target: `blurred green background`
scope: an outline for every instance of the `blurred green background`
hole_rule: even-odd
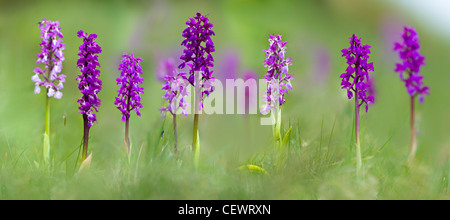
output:
[[[114,0],[94,1],[66,1],[0,1],[0,199],[449,199],[447,178],[449,174],[450,139],[447,134],[450,121],[449,89],[450,77],[450,18],[439,17],[441,11],[450,11],[447,1],[399,1],[316,0],[312,1],[265,0],[125,1]],[[179,146],[182,152],[177,162],[171,152],[173,146],[171,118],[161,119],[158,109],[163,103],[161,85],[156,76],[160,61],[171,57],[178,61],[185,22],[197,12],[209,15],[215,31],[215,72],[219,78],[227,64],[227,57],[238,57],[234,70],[239,78],[248,69],[262,77],[266,71],[262,64],[265,58],[263,50],[268,48],[269,34],[282,34],[287,44],[287,53],[295,62],[290,71],[295,77],[292,92],[287,96],[283,111],[283,128],[292,127],[288,157],[282,169],[275,168],[277,157],[272,145],[270,126],[260,126],[260,115],[202,115],[200,121],[201,167],[193,169],[190,149],[193,115],[178,117]],[[44,128],[45,94],[33,94],[34,85],[31,80],[40,43],[38,23],[43,18],[59,21],[66,45],[62,74],[67,76],[62,100],[51,99],[51,167],[46,169],[41,166],[41,151]],[[376,103],[371,106],[368,113],[362,113],[362,150],[364,166],[364,181],[356,180],[352,130],[354,110],[353,102],[347,99],[345,91],[341,89],[339,76],[347,67],[340,50],[349,46],[348,38],[354,33],[372,47],[371,61],[376,69],[373,74],[377,87]],[[97,115],[98,123],[91,129],[89,150],[93,152],[92,164],[87,172],[78,175],[76,164],[83,133],[82,118],[78,111],[77,99],[81,98],[75,78],[80,73],[76,65],[78,49],[82,42],[76,35],[77,30],[98,34],[97,43],[104,49],[99,58],[103,89],[99,95],[102,104]],[[399,56],[392,50],[394,41],[399,41],[404,25],[416,27],[426,64],[422,69],[425,84],[432,89],[423,104],[417,104],[418,160],[414,167],[405,166],[409,150],[409,97],[394,68]],[[125,160],[123,142],[124,125],[120,113],[113,104],[118,88],[114,80],[121,74],[117,69],[123,52],[132,53],[142,58],[145,92],[142,97],[142,117],[131,116],[130,125],[133,150],[130,162]],[[268,171],[268,176],[238,171],[237,167],[250,163],[259,165]]]

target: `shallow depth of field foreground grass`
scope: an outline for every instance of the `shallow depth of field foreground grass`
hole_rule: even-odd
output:
[[[437,30],[413,13],[382,1],[362,1],[327,0],[319,1],[219,0],[215,1],[57,1],[0,1],[0,199],[449,199],[448,180],[450,173],[450,139],[448,135],[450,112],[450,37]],[[178,158],[173,153],[172,117],[160,118],[159,108],[163,103],[161,85],[154,76],[160,60],[172,57],[177,59],[181,50],[182,33],[187,19],[198,11],[208,15],[214,26],[215,74],[221,74],[228,52],[239,58],[238,76],[249,69],[262,77],[266,70],[263,66],[264,50],[268,48],[269,34],[282,34],[287,44],[287,54],[295,61],[288,71],[296,77],[292,82],[293,88],[283,105],[282,132],[286,133],[292,126],[284,155],[272,146],[272,127],[259,125],[262,115],[201,115],[199,125],[201,148],[199,168],[195,169],[191,150],[193,115],[178,117]],[[66,47],[62,73],[67,76],[62,100],[51,99],[51,163],[46,167],[42,160],[42,142],[44,129],[45,93],[34,95],[32,77],[40,42],[38,23],[43,18],[60,21]],[[339,75],[346,70],[346,62],[340,50],[348,47],[350,37],[353,33],[372,46],[370,60],[375,68],[373,74],[377,87],[377,98],[367,114],[361,109],[362,176],[356,176],[354,140],[354,104],[340,87]],[[80,72],[76,65],[78,49],[82,42],[75,34],[80,30],[98,34],[97,42],[104,49],[99,58],[103,89],[99,94],[102,104],[97,115],[99,121],[91,128],[89,146],[93,160],[88,168],[80,171],[78,162],[83,134],[83,123],[76,100],[81,97],[75,78]],[[394,70],[399,58],[393,50],[393,42],[400,40],[403,25],[415,27],[420,37],[421,51],[427,62],[420,72],[425,76],[424,83],[432,89],[423,104],[416,103],[418,150],[415,163],[407,164],[409,149],[409,96]],[[142,97],[142,117],[132,116],[130,122],[131,156],[127,160],[123,143],[124,125],[113,101],[119,88],[114,81],[121,74],[117,69],[124,51],[144,58],[142,63],[145,91]],[[239,168],[249,163],[265,169],[266,173]]]

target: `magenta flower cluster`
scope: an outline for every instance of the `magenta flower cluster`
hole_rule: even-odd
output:
[[[181,114],[187,116],[187,107],[190,106],[186,101],[186,97],[190,94],[189,93],[186,88],[190,85],[187,77],[187,73],[182,72],[178,72],[175,68],[170,71],[168,71],[164,78],[165,83],[163,85],[161,89],[167,91],[162,98],[168,101],[167,107],[163,105],[160,109],[163,118],[168,111],[173,115],[177,114],[178,110],[181,109]]]
[[[88,34],[81,30],[77,32],[77,36],[83,39],[83,44],[79,48],[79,58],[76,65],[80,68],[81,73],[76,79],[78,82],[78,87],[81,92],[83,96],[76,102],[80,103],[79,113],[86,115],[88,121],[88,126],[91,127],[93,123],[97,121],[96,115],[93,111],[94,109],[97,113],[99,105],[100,107],[101,101],[97,95],[101,91],[102,87],[102,81],[98,78],[100,75],[100,71],[96,68],[101,66],[98,61],[98,56],[102,51],[101,47],[94,41],[97,37],[96,33],[88,35]]]
[[[140,63],[143,60],[139,57],[135,57],[132,52],[129,56],[127,53],[124,53],[122,57],[123,57],[118,69],[121,73],[120,77],[116,79],[118,85],[120,85],[120,89],[117,91],[118,95],[116,98],[114,103],[117,107],[122,113],[122,121],[125,121],[130,118],[130,112],[134,110],[138,116],[141,116],[139,109],[142,108],[140,93],[141,95],[144,91],[145,87],[140,87],[139,84],[142,84],[144,80],[140,75],[142,74],[142,69]]]
[[[268,68],[267,74],[264,77],[265,81],[268,82],[268,87],[266,92],[263,97],[266,104],[264,108],[261,111],[262,114],[268,114],[270,111],[275,109],[277,105],[282,106],[285,102],[285,94],[289,94],[287,89],[292,89],[291,80],[294,77],[290,74],[288,74],[289,66],[292,65],[292,57],[285,58],[286,50],[286,46],[287,42],[281,42],[282,35],[270,35],[270,40],[269,38],[270,46],[268,50],[264,50],[266,57],[264,63],[264,67]]]
[[[197,86],[202,89],[202,98],[205,93],[207,97],[213,90],[212,83],[215,79],[212,75],[213,71],[209,69],[214,66],[214,60],[211,54],[215,49],[211,36],[216,35],[212,30],[213,24],[209,22],[209,18],[197,12],[196,17],[190,19],[186,22],[187,28],[183,31],[182,35],[185,39],[183,40],[181,45],[185,47],[183,54],[180,58],[183,62],[177,67],[180,69],[184,69],[187,64],[190,67],[188,80],[192,86]],[[201,72],[200,85],[194,85],[195,81],[195,72]],[[203,103],[201,98],[201,103],[199,107],[203,108]]]
[[[369,81],[370,80],[369,73],[370,71],[374,71],[373,63],[368,63],[369,54],[372,52],[370,51],[371,45],[362,45],[360,39],[354,33],[350,39],[350,47],[342,50],[342,56],[346,58],[348,66],[345,72],[340,75],[340,77],[342,80],[341,84],[342,88],[347,90],[347,94],[349,99],[353,99],[352,98],[355,93],[358,100],[359,107],[365,103],[366,103],[365,110],[368,111],[368,105],[374,103],[374,96],[368,94],[370,86]]]
[[[402,61],[401,63],[396,63],[396,67],[395,72],[399,73],[399,77],[404,83],[408,93],[412,97],[419,95],[419,101],[423,103],[424,95],[429,95],[429,87],[423,85],[423,80],[424,76],[419,75],[421,67],[425,64],[424,62],[425,58],[421,55],[419,51],[420,47],[418,34],[416,32],[413,28],[404,27],[404,31],[402,35],[403,43],[396,42],[394,45],[394,50],[399,52],[399,55]],[[403,75],[406,70],[407,76]]]
[[[44,18],[39,24],[42,40],[40,44],[41,48],[41,52],[37,54],[38,58],[36,64],[44,63],[45,68],[36,67],[33,72],[36,74],[31,77],[31,79],[35,84],[34,94],[39,94],[41,90],[40,86],[44,86],[47,90],[47,96],[57,98],[55,99],[60,99],[63,95],[61,91],[64,88],[63,85],[66,76],[62,74],[58,75],[62,69],[62,62],[65,60],[63,50],[65,49],[65,45],[62,40],[63,36],[60,30],[59,21],[53,22]],[[43,80],[39,77],[42,76]]]

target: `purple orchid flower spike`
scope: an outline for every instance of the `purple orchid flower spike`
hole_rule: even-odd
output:
[[[210,68],[214,67],[214,59],[211,54],[216,51],[211,36],[216,35],[212,30],[213,24],[209,22],[209,17],[197,12],[195,17],[190,19],[186,22],[187,28],[183,31],[182,35],[184,39],[181,44],[181,45],[185,47],[183,54],[180,58],[183,62],[179,65],[178,69],[184,69],[186,65],[189,66],[189,77],[186,78],[195,89],[195,105],[193,137],[194,162],[195,166],[198,166],[199,154],[199,143],[198,124],[199,112],[203,107],[203,96],[208,96],[213,91],[212,82],[214,82],[213,72]]]
[[[424,77],[419,74],[421,69],[424,64],[425,57],[422,56],[419,51],[420,47],[418,33],[412,28],[404,27],[404,32],[402,35],[403,43],[396,42],[394,45],[394,50],[399,52],[399,56],[402,62],[396,64],[395,72],[399,73],[400,80],[403,81],[407,91],[410,96],[413,97],[419,96],[419,101],[422,102],[424,101],[424,96],[429,94],[429,86],[424,86],[423,79]],[[406,72],[407,75],[403,74]]]
[[[350,38],[350,47],[342,50],[342,56],[346,58],[348,66],[345,72],[340,75],[342,88],[347,90],[348,99],[352,99],[354,96],[355,104],[355,123],[356,151],[357,173],[360,174],[362,163],[361,159],[360,140],[360,134],[359,117],[360,107],[365,103],[365,111],[368,111],[369,104],[374,103],[374,96],[369,94],[370,85],[369,80],[370,82],[369,72],[374,71],[373,63],[368,63],[371,45],[361,45],[361,39],[354,34]]]
[[[287,42],[281,42],[282,35],[270,35],[270,40],[269,38],[270,45],[269,49],[265,50],[266,58],[264,62],[264,66],[268,69],[267,73],[264,77],[265,81],[268,82],[268,88],[266,93],[264,96],[264,100],[266,103],[265,107],[260,112],[265,115],[269,113],[271,110],[275,110],[280,107],[285,103],[285,95],[288,94],[288,89],[292,90],[291,80],[294,78],[292,74],[288,74],[289,67],[293,62],[291,57],[285,59],[286,50],[286,46]]]
[[[278,144],[281,149],[282,139],[280,131],[281,129],[281,107],[285,102],[285,95],[288,94],[288,89],[292,90],[291,80],[293,79],[293,75],[288,73],[289,69],[293,62],[291,57],[286,58],[285,55],[287,51],[286,48],[287,42],[281,42],[282,35],[269,35],[270,39],[269,40],[270,45],[269,49],[263,51],[265,52],[266,58],[264,62],[264,67],[268,68],[267,74],[263,77],[268,84],[266,93],[263,95],[263,99],[266,103],[261,112],[261,113],[265,115],[272,111],[271,115],[273,128],[273,138],[275,147]]]
[[[43,158],[45,163],[48,163],[50,155],[50,141],[49,137],[50,129],[50,96],[60,100],[64,94],[60,91],[64,88],[63,84],[66,76],[63,74],[58,75],[62,70],[62,62],[65,60],[63,50],[65,49],[65,45],[62,40],[63,36],[61,30],[59,21],[53,22],[44,18],[39,24],[40,31],[41,35],[40,36],[42,40],[40,44],[41,52],[37,54],[38,60],[37,58],[36,64],[44,64],[44,69],[37,67],[32,71],[36,74],[31,77],[31,79],[35,84],[34,93],[39,95],[42,85],[46,90],[46,111],[45,128],[43,150]]]
[[[403,42],[394,42],[394,50],[397,51],[402,62],[396,64],[395,72],[399,73],[400,80],[403,82],[410,97],[411,103],[411,133],[410,152],[409,159],[410,161],[414,159],[417,150],[416,131],[415,124],[414,107],[415,97],[419,97],[419,102],[423,103],[425,95],[429,95],[430,88],[424,85],[423,80],[424,76],[420,75],[421,68],[424,64],[425,57],[420,54],[419,49],[421,48],[418,35],[414,28],[404,27],[404,31],[402,35]]]
[[[79,109],[79,113],[83,115],[84,125],[84,135],[82,161],[86,159],[88,147],[89,134],[89,130],[93,123],[97,122],[97,118],[94,109],[97,113],[101,102],[97,95],[102,90],[102,82],[99,78],[101,71],[96,68],[101,66],[98,61],[98,56],[102,51],[101,47],[94,41],[98,36],[95,34],[88,34],[81,30],[77,34],[78,37],[83,38],[83,44],[79,48],[79,58],[76,65],[80,68],[81,74],[76,79],[78,82],[78,87],[82,94],[82,98],[77,101],[80,105]]]
[[[187,108],[191,105],[187,101],[187,97],[189,94],[188,90],[189,82],[187,77],[187,73],[182,72],[178,72],[177,69],[172,69],[172,71],[167,73],[164,77],[164,83],[161,89],[167,92],[161,97],[168,102],[166,106],[161,106],[160,110],[162,114],[161,117],[165,117],[166,113],[170,113],[173,119],[174,133],[174,150],[177,155],[178,152],[177,126],[176,116],[181,109],[181,114],[185,115],[187,118],[188,114]]]
[[[144,91],[144,87],[138,86],[143,83],[144,79],[139,75],[142,75],[142,69],[140,63],[143,60],[139,57],[135,57],[133,53],[129,55],[125,52],[122,57],[123,57],[118,69],[121,73],[120,77],[116,80],[118,85],[120,85],[120,89],[117,91],[118,95],[114,103],[121,112],[122,114],[122,119],[125,123],[125,136],[124,143],[129,155],[131,148],[129,137],[129,120],[131,111],[135,111],[138,116],[142,116],[139,109],[142,108],[141,99],[141,95]]]
[[[36,64],[44,64],[46,68],[42,69],[37,67],[32,71],[36,74],[31,77],[31,79],[35,84],[34,94],[38,94],[41,90],[40,87],[44,85],[48,97],[53,97],[57,99],[61,99],[63,95],[61,91],[64,88],[63,85],[66,76],[62,74],[58,75],[62,69],[62,62],[65,60],[63,51],[65,48],[65,43],[62,43],[63,36],[60,30],[59,21],[53,22],[44,18],[39,24],[39,27],[41,31],[41,36],[42,40],[40,44],[41,48],[41,52],[37,55],[38,59]]]
[[[214,59],[211,54],[211,53],[215,52],[214,44],[210,37],[216,35],[212,30],[213,24],[209,22],[208,16],[205,16],[198,12],[195,17],[189,19],[185,24],[189,26],[184,30],[182,35],[185,39],[181,45],[186,47],[183,52],[183,54],[180,58],[183,62],[177,67],[180,69],[184,69],[186,65],[190,67],[188,81],[195,87],[202,88],[199,109],[203,107],[202,101],[204,95],[208,96],[213,90],[211,83],[214,81],[213,72],[210,68],[214,67]],[[201,72],[201,75],[199,79],[201,85],[195,85],[195,72]]]
[[[165,82],[161,89],[167,91],[162,98],[169,102],[168,103],[167,106],[162,106],[160,109],[163,118],[166,114],[168,112],[175,116],[178,112],[181,108],[181,114],[188,116],[187,108],[190,104],[186,102],[186,98],[189,94],[187,87],[189,86],[189,82],[187,78],[187,73],[179,72],[175,69],[173,73],[164,77]]]
[[[374,97],[367,94],[370,86],[369,81],[369,72],[374,70],[373,63],[368,63],[369,54],[372,52],[370,51],[371,45],[361,45],[361,41],[355,34],[349,38],[351,46],[342,50],[343,57],[346,57],[348,66],[346,70],[340,77],[342,80],[341,84],[342,88],[347,90],[347,95],[350,100],[355,95],[359,102],[359,106],[366,104],[366,113],[368,110],[368,106],[374,102]]]

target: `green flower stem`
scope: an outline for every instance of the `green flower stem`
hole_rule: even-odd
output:
[[[356,149],[356,161],[357,173],[359,174],[361,170],[362,164],[361,156],[360,141],[360,119],[359,121],[360,106],[358,102],[358,92],[356,88],[355,95],[355,131],[356,143],[355,141]]]
[[[49,90],[47,87],[46,94],[46,99],[45,128],[44,139],[43,150],[43,154],[44,164],[48,164],[49,159],[50,155],[50,97],[48,96]],[[51,50],[48,57],[49,57],[49,69],[48,76],[46,77],[50,78],[50,73],[54,67],[53,64],[53,58],[52,60],[53,55],[53,51]],[[49,39],[49,44],[51,40],[52,39]],[[45,78],[45,73],[44,76]]]
[[[274,136],[275,134],[275,138],[281,145],[282,140],[281,135],[281,108],[278,107],[276,112],[277,112],[276,114],[277,119],[276,121],[275,132]]]
[[[129,120],[130,116],[129,114],[126,118],[125,127],[125,140],[124,138],[125,146],[128,158],[130,155],[131,147],[129,137]],[[130,99],[132,97],[128,96],[127,105],[127,112],[129,113],[131,112],[130,105],[131,104]],[[128,92],[128,94],[131,94],[131,85]]]
[[[272,119],[273,127],[272,125],[273,131],[273,135],[274,147],[276,147],[280,148],[281,146],[282,139],[281,136],[281,108],[278,107],[274,110],[273,110],[271,115]]]
[[[412,161],[415,157],[415,156],[417,149],[416,135],[415,122],[415,106],[414,104],[415,96],[411,96],[411,105],[410,103],[411,111],[411,117],[410,121],[411,131],[410,152],[409,157],[409,161]]]
[[[193,137],[193,143],[194,159],[194,163],[195,167],[198,167],[199,159],[200,145],[198,127],[198,122],[199,114],[195,114],[194,117]]]
[[[194,164],[197,169],[199,162],[200,146],[199,133],[198,129],[199,113],[199,107],[200,101],[202,94],[200,84],[200,76],[201,72],[195,72],[195,76],[194,97],[195,97],[194,104],[194,116],[193,137],[193,143],[192,145],[194,153]]]
[[[86,159],[88,150],[89,133],[89,129],[87,115],[85,114],[83,114],[84,128],[83,145],[83,149],[81,161],[84,161]]]
[[[129,118],[126,118],[125,127],[125,140],[124,138],[125,148],[128,156],[130,154],[131,148],[129,136]]]
[[[47,164],[49,160],[50,150],[50,108],[50,99],[46,94],[46,104],[45,123],[45,129],[43,147],[43,158],[45,163]]]
[[[273,133],[274,145],[280,147],[281,149],[281,144],[282,140],[281,135],[280,129],[281,131],[281,108],[279,104],[279,100],[277,99],[275,102],[275,108],[272,112],[272,121],[274,125],[273,128]],[[278,79],[277,82],[278,84]]]
[[[173,117],[173,121],[174,137],[174,152],[177,156],[178,152],[178,142],[177,133],[177,129],[176,114],[173,114],[172,112]]]

